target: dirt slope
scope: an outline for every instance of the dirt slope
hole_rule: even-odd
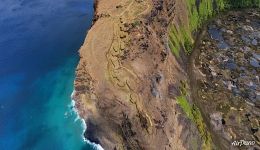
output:
[[[201,149],[201,144],[199,134],[196,128],[177,105],[176,97],[180,95],[179,88],[180,85],[179,80],[186,80],[186,73],[180,64],[181,60],[176,60],[167,46],[167,29],[170,22],[178,24],[181,20],[185,22],[187,15],[185,11],[185,5],[182,1],[164,0],[99,0],[96,2],[95,19],[95,23],[89,31],[85,41],[80,50],[80,61],[77,69],[75,83],[75,93],[74,98],[81,117],[87,122],[88,129],[84,135],[93,142],[100,143],[107,150],[131,149],[136,150],[162,150]],[[183,14],[176,17],[176,13]]]

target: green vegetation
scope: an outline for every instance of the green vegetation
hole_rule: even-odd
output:
[[[178,98],[177,96],[177,101],[178,103],[181,107],[185,113],[188,117],[189,119],[193,120],[193,118],[194,118],[192,114],[193,114],[192,111],[192,107],[189,103],[186,98],[186,96],[179,96]]]
[[[169,46],[173,52],[176,56],[179,56],[179,51],[181,48],[185,48],[184,49],[187,54],[190,54],[192,50],[193,40],[191,34],[188,34],[190,33],[185,31],[187,30],[183,27],[179,29],[178,30],[175,26],[171,26],[170,28],[169,39]]]
[[[179,56],[179,52],[182,48],[184,50],[186,54],[190,54],[192,50],[193,42],[194,41],[192,36],[193,34],[202,24],[204,22],[217,13],[224,10],[229,9],[239,8],[252,7],[256,7],[260,8],[260,0],[217,0],[213,2],[212,0],[206,0],[200,1],[200,5],[196,5],[196,0],[186,0],[187,7],[189,20],[189,24],[185,26],[186,25],[178,25],[181,27],[177,28],[173,25],[169,27],[169,46],[173,52],[177,57]]]
[[[169,39],[169,46],[173,52],[176,56],[179,56],[180,42],[179,40],[181,39],[177,37],[179,37],[179,34],[176,29],[175,26],[172,26],[170,30],[169,37],[170,41]]]
[[[227,3],[229,7],[234,8],[241,8],[252,7],[256,7],[260,8],[260,0],[227,0]]]
[[[180,106],[190,120],[194,122],[196,125],[201,137],[203,141],[202,149],[204,150],[208,150],[212,149],[212,140],[210,134],[207,130],[206,126],[203,120],[201,113],[199,109],[195,104],[191,105],[188,101],[186,97],[187,97],[188,93],[187,92],[187,83],[182,81],[181,80],[180,93],[181,91],[181,96],[177,97],[177,101]]]
[[[187,26],[183,25],[179,28],[176,28],[174,25],[170,26],[169,43],[169,45],[173,52],[176,56],[179,56],[179,51],[182,47],[183,48],[186,54],[190,54],[192,50],[194,41],[192,37],[192,33],[198,29],[201,26],[202,22],[206,21],[207,19],[213,15],[213,5],[211,1],[212,0],[208,0],[202,1],[201,2],[198,8],[196,5],[196,1],[194,0],[187,0],[187,6],[189,21],[189,25]]]
[[[132,23],[133,27],[136,27],[140,25],[142,23],[138,20],[136,20]]]
[[[226,0],[216,0],[216,4],[218,5],[217,8],[218,6],[217,10],[218,9],[217,11],[223,11],[228,4],[224,1]]]

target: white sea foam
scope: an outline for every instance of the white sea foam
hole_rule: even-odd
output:
[[[73,108],[72,109],[72,110],[76,115],[77,116],[74,121],[75,121],[75,122],[79,120],[81,121],[81,125],[83,129],[82,135],[81,135],[83,140],[88,144],[93,146],[96,150],[104,150],[101,146],[100,144],[93,143],[89,141],[89,140],[84,137],[84,134],[87,129],[87,127],[86,123],[84,119],[80,117],[79,113],[75,106],[76,103],[74,99],[73,99],[75,92],[75,91],[74,89],[71,95],[71,104],[68,106]]]

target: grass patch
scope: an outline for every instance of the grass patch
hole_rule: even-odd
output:
[[[179,49],[176,47],[174,45],[170,39],[169,42],[169,46],[173,53],[178,57],[179,57]]]
[[[178,98],[177,96],[177,101],[178,103],[181,107],[185,113],[188,117],[189,119],[193,120],[193,115],[192,117],[193,112],[192,114],[192,108],[188,102],[185,96],[179,96]]]
[[[210,0],[206,0],[200,1],[200,5],[197,5],[195,0],[186,0],[187,9],[188,11],[189,23],[187,27],[186,26],[185,28],[183,24],[180,28],[176,28],[176,26],[172,25],[169,28],[169,46],[173,53],[178,57],[179,57],[179,52],[182,48],[188,56],[192,52],[193,46],[193,41],[194,41],[192,36],[193,32],[197,31],[197,29],[201,27],[202,23],[203,23],[210,18],[220,11],[226,10],[229,9],[240,8],[253,7],[260,8],[260,0],[216,0],[214,1]]]
[[[183,110],[189,119],[193,121],[196,125],[201,137],[203,141],[202,148],[204,150],[211,150],[212,148],[212,140],[209,132],[207,131],[206,124],[205,124],[200,111],[198,107],[197,106],[193,104],[194,105],[189,104],[188,99],[187,101],[186,96],[179,96],[178,98],[177,96],[177,101],[180,106]]]
[[[183,48],[186,53],[189,54],[191,53],[193,46],[192,48],[193,43],[193,39],[190,33],[191,32],[187,32],[187,29],[183,27],[183,28],[178,29],[174,26],[172,26],[170,27],[169,40],[169,46],[173,53],[178,57],[179,57],[179,53],[181,48]]]
[[[204,122],[203,118],[199,109],[195,104],[190,104],[186,97],[187,97],[188,93],[187,88],[187,83],[183,81],[181,81],[180,92],[181,92],[181,96],[177,97],[177,102],[182,109],[190,120],[195,123],[199,132],[203,142],[202,147],[203,150],[211,150],[212,148],[212,141],[210,133],[207,130],[206,124]]]

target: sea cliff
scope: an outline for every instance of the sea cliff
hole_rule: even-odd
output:
[[[83,45],[80,50],[80,61],[76,71],[74,100],[80,116],[84,119],[87,125],[87,129],[84,136],[91,141],[102,145],[104,149],[109,150],[134,149],[132,150],[185,149],[217,149],[219,146],[213,142],[215,135],[210,134],[204,115],[192,100],[192,97],[189,91],[189,75],[187,69],[188,60],[194,44],[195,38],[204,22],[213,16],[218,12],[230,7],[251,6],[260,6],[258,1],[241,5],[237,0],[236,6],[230,1],[217,0],[212,3],[212,1],[199,1],[195,2],[188,0],[184,1],[178,0],[114,0],[110,1],[104,0],[97,0],[95,3],[95,15],[92,28],[89,31]]]

